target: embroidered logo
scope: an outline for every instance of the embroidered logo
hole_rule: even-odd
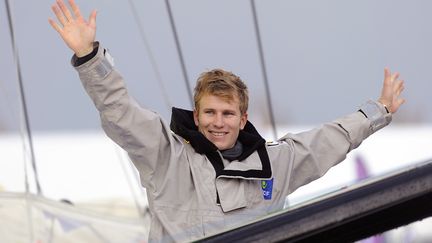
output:
[[[273,177],[272,179],[266,180],[262,180],[261,183],[261,189],[263,190],[263,194],[264,200],[271,200],[272,196],[273,181]]]

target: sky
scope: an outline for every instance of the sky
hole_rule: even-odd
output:
[[[405,1],[399,0],[367,1],[255,1],[258,24],[263,49],[271,106],[268,101],[259,54],[250,1],[192,1],[171,1],[171,10],[184,60],[188,81],[184,80],[166,6],[164,1],[79,1],[83,15],[88,16],[92,9],[98,9],[97,30],[97,39],[114,57],[117,68],[125,78],[130,92],[142,105],[158,112],[169,122],[170,116],[170,106],[192,109],[186,85],[193,87],[197,77],[201,72],[214,68],[225,68],[239,75],[249,85],[251,102],[248,116],[260,131],[269,131],[272,111],[276,125],[316,125],[357,110],[360,105],[368,99],[377,99],[380,93],[384,66],[399,72],[406,83],[404,94],[407,102],[395,117],[394,123],[406,123],[427,124],[432,121],[432,112],[427,91],[432,89],[429,72],[432,36],[430,9],[432,2],[424,0]],[[50,9],[51,1],[18,1],[10,1],[14,32],[30,126],[33,131],[86,130],[100,130],[98,114],[83,89],[76,73],[70,64],[71,52],[48,23],[47,19],[54,16]],[[16,64],[13,55],[5,3],[0,2],[0,49],[1,57],[0,96],[0,128],[6,131],[17,131],[22,118]]]

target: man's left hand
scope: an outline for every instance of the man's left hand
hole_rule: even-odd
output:
[[[384,78],[383,87],[381,93],[381,97],[377,101],[387,107],[388,111],[394,114],[405,101],[405,99],[399,97],[404,89],[404,81],[398,78],[400,73],[396,72],[392,74],[388,68],[384,68]]]

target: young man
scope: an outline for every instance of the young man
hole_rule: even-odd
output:
[[[123,79],[114,68],[106,51],[95,39],[96,27],[96,11],[92,12],[88,21],[84,20],[74,0],[69,0],[73,15],[61,0],[52,7],[59,23],[51,19],[50,23],[74,52],[72,63],[77,70],[84,87],[99,111],[103,128],[109,137],[126,150],[140,174],[141,183],[146,189],[152,216],[150,241],[188,241],[221,231],[229,227],[267,214],[283,207],[285,197],[300,186],[320,177],[330,168],[344,159],[347,153],[356,147],[371,134],[390,123],[392,114],[397,111],[404,100],[399,97],[403,89],[403,82],[398,79],[398,74],[392,74],[386,68],[382,94],[378,102],[368,101],[358,111],[309,131],[298,134],[287,134],[272,145],[267,144],[247,119],[248,97],[247,87],[240,78],[229,72],[219,69],[203,73],[198,79],[194,94],[195,108],[193,112],[173,107],[171,123],[168,127],[158,114],[137,105],[128,94]]]

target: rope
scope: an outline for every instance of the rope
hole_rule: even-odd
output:
[[[124,160],[124,156],[122,155],[122,151],[118,146],[114,144],[114,148],[119,161],[126,178],[127,182],[128,185],[133,197],[136,209],[143,218],[146,214],[146,210],[144,206],[143,208],[139,202],[138,196],[135,190],[134,189],[134,185],[135,185],[129,175],[128,170],[126,166],[126,163],[128,163],[130,167],[128,168],[131,168],[131,163],[130,165],[129,161]],[[134,175],[135,183],[139,185],[141,185],[141,184],[135,173],[133,173]],[[142,195],[140,196],[144,197],[143,193],[141,193]],[[140,192],[142,192],[141,187],[140,188]]]
[[[37,168],[34,154],[34,150],[31,131],[30,128],[30,124],[28,116],[28,111],[25,96],[23,85],[23,81],[19,57],[18,49],[15,40],[13,25],[12,13],[11,12],[9,0],[5,0],[7,15],[8,16],[9,30],[10,34],[14,60],[16,65],[16,69],[18,77],[19,95],[21,99],[22,111],[23,119],[24,124],[23,124],[26,135],[27,133],[26,139],[23,137],[24,155],[27,149],[25,141],[28,141],[29,150],[30,154],[30,158],[35,178],[37,193],[38,195],[42,195],[41,187],[39,182]],[[29,187],[27,170],[25,165],[26,188],[26,192],[29,193]],[[22,136],[25,137],[23,133],[22,132]]]
[[[182,52],[178,36],[176,27],[171,8],[169,1],[170,0],[165,0],[165,2],[170,21],[171,26],[178,54],[184,80],[190,100],[191,105],[192,109],[194,106],[192,93],[192,89],[191,89],[188,76]]]
[[[165,83],[162,78],[156,61],[155,59],[149,43],[147,39],[144,31],[144,27],[143,27],[139,18],[139,16],[135,9],[136,9],[135,4],[134,6],[133,0],[129,0],[128,2],[134,18],[134,20],[137,25],[140,35],[142,41],[145,47],[148,54],[149,60],[151,64],[153,70],[155,74],[161,89],[164,101],[169,111],[171,110],[172,104],[167,93]]]
[[[271,96],[270,92],[269,83],[267,75],[266,66],[265,62],[264,55],[260,33],[258,22],[257,14],[256,12],[255,1],[251,0],[251,5],[252,11],[255,30],[258,47],[261,66],[262,72],[265,88],[266,95],[270,116],[270,120],[272,128],[273,136],[276,141],[277,137],[277,134],[275,121],[272,103],[271,100]]]

